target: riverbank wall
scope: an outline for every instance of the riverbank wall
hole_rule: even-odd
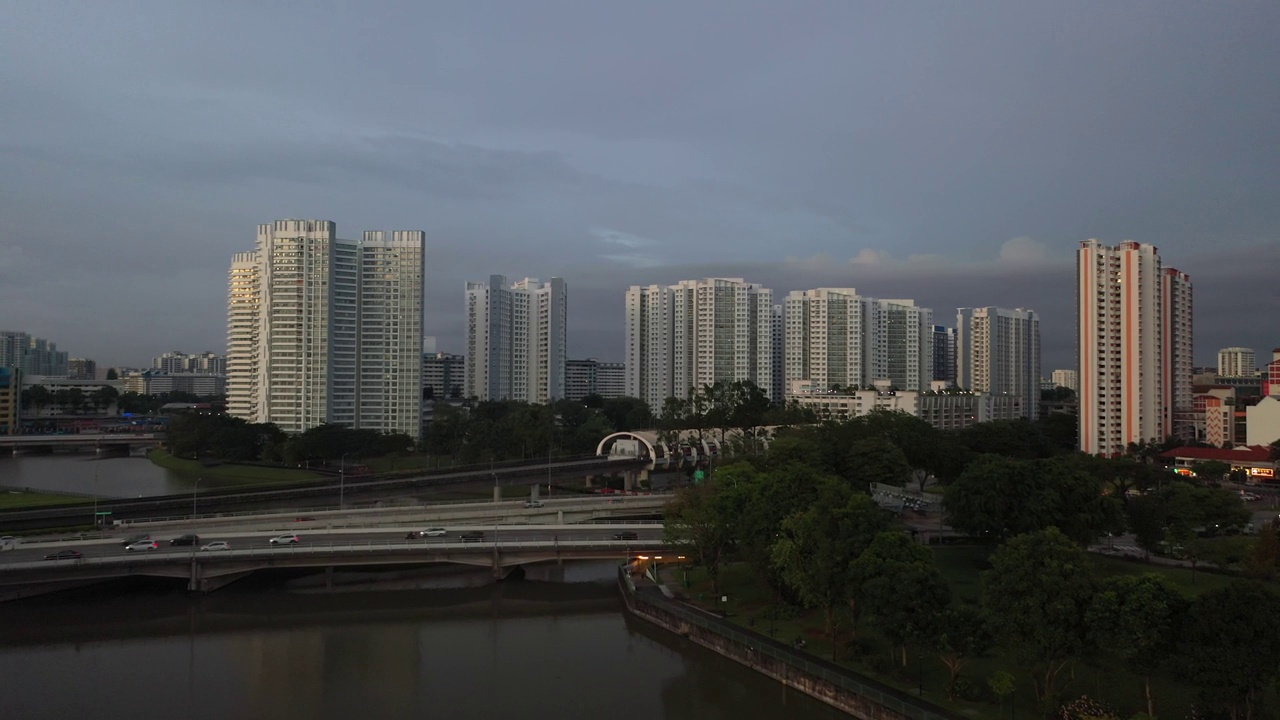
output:
[[[625,568],[619,568],[619,589],[629,614],[680,636],[832,706],[860,720],[958,720],[960,716],[946,709],[835,665],[798,652],[770,638],[738,628],[727,621],[666,596],[656,584],[638,587]]]

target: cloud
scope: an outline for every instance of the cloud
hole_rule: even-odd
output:
[[[587,232],[602,242],[609,244],[620,245],[627,248],[638,248],[651,246],[658,243],[653,239],[603,227],[593,227]]]
[[[998,257],[999,262],[1015,264],[1025,264],[1042,263],[1050,260],[1050,254],[1047,245],[1031,237],[1022,236],[1008,240],[1001,246]]]
[[[889,253],[885,251],[872,249],[868,248],[864,248],[855,256],[849,260],[849,264],[854,265],[884,265],[892,262],[893,260]]]
[[[662,264],[658,259],[651,256],[640,254],[610,254],[599,256],[602,258],[618,264],[639,268],[649,268],[656,267]]]

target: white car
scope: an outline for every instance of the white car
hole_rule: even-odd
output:
[[[139,540],[131,543],[125,546],[125,550],[129,552],[146,550],[148,551],[158,549],[159,545],[156,541],[147,539],[149,540]]]
[[[272,538],[269,540],[269,544],[274,545],[292,545],[300,542],[300,537],[295,534],[284,534]]]
[[[431,527],[422,531],[422,535],[426,537],[441,537],[447,535],[447,529],[440,527]]]
[[[214,541],[205,545],[200,549],[203,551],[227,551],[231,549],[228,543],[224,541]]]
[[[524,503],[524,508],[541,508],[545,505],[541,501],[537,500],[529,500]]]

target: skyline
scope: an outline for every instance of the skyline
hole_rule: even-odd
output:
[[[1275,3],[1174,7],[1158,3],[865,8],[825,2],[747,8],[735,3],[657,3],[625,8],[559,1],[537,9],[500,1],[483,8],[426,9],[405,2],[312,8],[186,6],[146,3],[130,7],[11,3],[0,36],[0,165],[13,184],[0,194],[0,304],[7,329],[24,330],[106,365],[137,365],[173,347],[226,351],[225,258],[247,245],[257,224],[285,217],[334,219],[345,238],[361,227],[419,227],[427,230],[426,328],[445,352],[463,352],[465,282],[490,276],[562,277],[570,287],[569,357],[623,358],[625,288],[708,277],[742,277],[783,295],[792,290],[849,286],[868,296],[910,298],[945,319],[961,306],[1027,307],[1041,316],[1043,373],[1074,366],[1074,251],[1083,240],[1148,242],[1195,283],[1196,365],[1213,365],[1219,348],[1277,346],[1267,321],[1280,299],[1273,275],[1280,266],[1280,149],[1273,141],[1280,103],[1270,72],[1280,55],[1268,32],[1280,19]],[[278,37],[281,26],[327,52],[296,53]]]

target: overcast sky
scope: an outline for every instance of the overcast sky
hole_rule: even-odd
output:
[[[423,229],[428,237],[426,334],[438,336],[440,350],[462,352],[463,283],[489,275],[565,277],[570,293],[570,356],[622,360],[625,287],[707,276],[741,276],[775,290],[852,286],[871,296],[915,299],[951,325],[958,306],[1028,307],[1041,312],[1045,372],[1074,364],[1074,250],[1082,239],[1148,241],[1194,279],[1197,363],[1212,364],[1220,347],[1243,344],[1264,352],[1280,341],[1280,2],[1063,2],[953,3],[541,0],[430,2],[0,2],[0,329],[25,330],[102,364],[141,365],[167,349],[225,351],[226,277],[231,253],[252,249],[257,224],[283,218],[331,219],[351,239],[367,229]]]

